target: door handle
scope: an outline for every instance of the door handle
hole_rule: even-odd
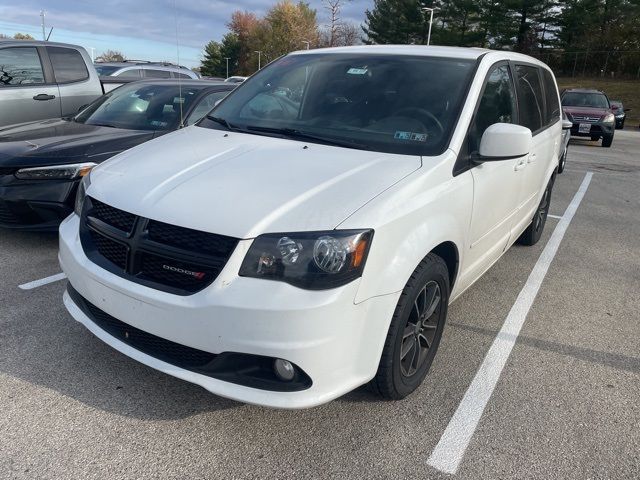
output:
[[[42,94],[38,94],[33,97],[34,100],[41,101],[46,101],[50,100],[55,99],[55,96],[54,95]]]
[[[537,154],[533,153],[528,156],[528,163],[531,163],[535,161],[536,159],[536,155]]]
[[[523,158],[518,159],[516,164],[514,168],[515,171],[517,171],[521,170],[525,168],[527,164],[526,160]]]

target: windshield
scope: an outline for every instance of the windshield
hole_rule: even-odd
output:
[[[562,105],[564,106],[587,107],[602,108],[609,109],[609,103],[605,95],[599,93],[569,92],[562,97]]]
[[[418,56],[357,54],[332,54],[293,55],[285,57],[273,63],[247,80],[211,113],[217,120],[204,119],[199,126],[218,129],[235,128],[255,133],[287,136],[326,143],[384,152],[417,155],[432,155],[442,153],[446,147],[459,113],[473,71],[474,61]]]
[[[91,125],[98,125],[137,130],[168,130],[178,128],[180,121],[181,105],[184,116],[197,96],[197,93],[207,86],[182,86],[182,97],[178,84],[172,85],[159,85],[139,84],[135,83],[121,87],[101,97],[75,117],[76,122]]]
[[[116,71],[123,67],[115,66],[99,65],[95,65],[95,68],[99,76],[108,76],[115,72]]]

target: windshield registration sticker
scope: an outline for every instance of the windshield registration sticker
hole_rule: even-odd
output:
[[[359,68],[351,67],[347,72],[347,74],[358,75],[363,75],[367,73],[367,68]]]
[[[411,141],[426,142],[428,137],[427,133],[420,133],[401,131],[396,131],[393,139],[400,140]]]

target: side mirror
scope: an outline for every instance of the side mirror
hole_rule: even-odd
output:
[[[509,160],[525,156],[531,151],[532,143],[532,133],[528,128],[518,125],[503,123],[497,123],[488,127],[482,135],[478,154],[473,155],[473,160],[478,162]]]
[[[215,101],[214,106],[215,107],[216,107],[221,103],[223,99],[219,99]]]
[[[572,122],[566,119],[563,119],[562,122],[562,129],[565,130],[569,130],[571,129],[573,125]]]

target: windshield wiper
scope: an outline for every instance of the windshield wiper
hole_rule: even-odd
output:
[[[234,131],[238,129],[230,124],[226,119],[219,117],[218,117],[211,115],[206,115],[206,118],[215,122],[222,125],[230,131]]]
[[[361,144],[347,140],[336,139],[306,132],[291,128],[276,128],[253,126],[247,126],[246,131],[252,131],[256,132],[269,133],[286,136],[291,138],[304,139],[333,146],[338,146],[348,148],[367,150],[372,149],[367,145]]]

